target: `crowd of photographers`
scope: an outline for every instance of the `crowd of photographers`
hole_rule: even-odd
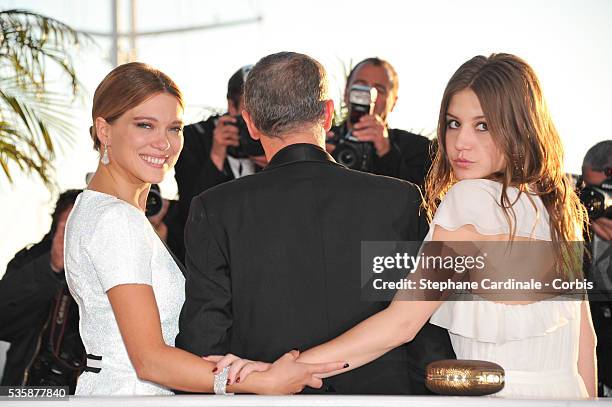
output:
[[[78,375],[83,369],[86,355],[78,333],[78,308],[67,290],[63,269],[63,237],[65,222],[80,190],[70,190],[61,194],[57,201],[50,230],[38,244],[22,249],[8,265],[6,273],[0,281],[0,340],[10,342],[6,365],[0,386],[49,385],[68,386],[73,394]],[[326,148],[336,161],[349,168],[402,179],[423,187],[425,177],[431,164],[432,143],[428,138],[404,130],[388,128],[387,120],[398,99],[399,78],[390,62],[376,58],[368,58],[356,64],[348,76],[344,94],[344,101],[348,113],[345,120],[332,128],[327,136]],[[261,145],[250,137],[241,115],[243,85],[251,66],[245,66],[234,73],[228,81],[226,114],[213,116],[184,127],[184,148],[174,170],[179,194],[178,202],[162,199],[159,187],[153,186],[147,202],[147,216],[161,238],[179,260],[184,261],[183,231],[192,198],[206,189],[262,170],[267,164]],[[594,145],[584,158],[582,173],[576,183],[589,214],[590,232],[587,238],[591,255],[585,258],[585,273],[605,293],[612,292],[612,206],[612,139]],[[612,381],[612,299],[604,295],[591,303],[594,324],[599,338],[597,351],[599,364],[600,396],[609,395]]]

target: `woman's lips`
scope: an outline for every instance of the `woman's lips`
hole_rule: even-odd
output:
[[[154,167],[155,168],[163,168],[163,167],[167,161],[168,157],[169,156],[159,157],[149,155],[141,154],[140,153],[140,158],[146,163],[150,166]]]
[[[452,161],[456,164],[454,165],[460,168],[469,168],[471,164],[475,163],[474,162],[464,159],[456,159]]]

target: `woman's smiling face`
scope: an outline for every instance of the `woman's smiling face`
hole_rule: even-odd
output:
[[[110,164],[136,181],[148,183],[158,183],[162,181],[167,171],[174,167],[183,146],[182,122],[183,110],[178,99],[169,93],[158,93],[139,105],[127,111],[111,124],[107,130]]]

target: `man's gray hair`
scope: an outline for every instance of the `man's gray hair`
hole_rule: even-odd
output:
[[[279,137],[307,126],[313,127],[322,124],[325,112],[325,101],[329,99],[326,72],[323,66],[317,61],[307,55],[291,52],[282,52],[269,55],[259,60],[250,72],[245,83],[244,92],[244,108],[250,115],[255,126],[264,134],[271,137]]]
[[[587,152],[584,158],[583,163],[583,168],[589,168],[595,171],[601,172],[608,168],[612,168],[612,140],[606,140],[598,143],[591,147]]]

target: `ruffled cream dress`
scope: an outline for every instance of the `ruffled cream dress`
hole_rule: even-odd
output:
[[[457,358],[490,361],[501,365],[506,371],[505,388],[494,396],[512,398],[584,398],[588,396],[584,383],[577,370],[581,302],[569,300],[561,301],[547,300],[521,305],[512,305],[482,300],[478,301],[446,301],[431,317],[431,323],[448,329],[452,344]],[[471,224],[482,234],[509,234],[507,222],[499,205],[501,193],[501,184],[490,180],[477,179],[461,181],[453,186],[443,200],[436,213],[426,240],[431,240],[435,224],[449,230],[455,230],[464,225]],[[538,196],[531,196],[536,209],[524,193],[513,206],[516,216],[516,235],[550,241],[548,213]],[[512,202],[519,192],[514,188],[509,188],[508,195]]]

